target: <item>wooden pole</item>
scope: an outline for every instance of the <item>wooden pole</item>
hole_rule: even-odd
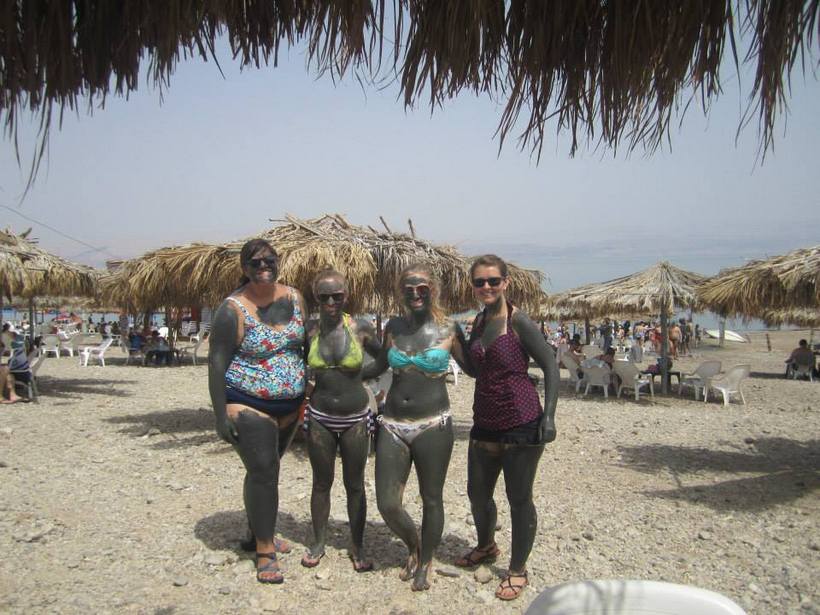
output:
[[[666,395],[668,391],[669,368],[668,361],[668,328],[666,306],[664,305],[661,310],[660,316],[661,328],[661,354],[662,358],[661,365],[662,387],[662,394]]]
[[[725,334],[726,322],[725,317],[721,316],[719,322],[719,347],[724,347],[725,343]]]
[[[377,338],[381,344],[382,341],[382,317],[381,312],[377,312],[376,317],[376,322]]]
[[[590,322],[588,317],[585,317],[584,324],[585,334],[586,340],[585,344],[588,345],[590,344]]]
[[[768,332],[767,331],[766,336],[767,348],[768,352],[771,352],[772,350],[770,336]]]

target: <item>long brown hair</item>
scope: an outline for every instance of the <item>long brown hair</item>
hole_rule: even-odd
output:
[[[431,303],[430,311],[434,321],[438,324],[444,324],[447,320],[447,316],[439,302],[439,283],[437,277],[429,265],[422,263],[413,263],[403,268],[398,278],[396,289],[397,296],[403,305],[403,280],[411,273],[421,273],[426,275],[430,281],[430,285],[431,295],[430,299]],[[405,306],[405,311],[409,313]]]

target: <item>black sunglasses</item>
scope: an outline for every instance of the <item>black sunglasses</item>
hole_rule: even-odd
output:
[[[334,293],[322,293],[318,294],[318,299],[320,303],[324,304],[332,301],[332,303],[340,303],[344,300],[345,292],[336,292]]]
[[[487,282],[490,287],[498,287],[502,282],[505,279],[501,277],[492,277],[488,278],[476,278],[472,280],[472,283],[475,288],[483,288]]]
[[[249,265],[254,268],[260,268],[263,263],[270,268],[275,268],[277,264],[277,260],[276,257],[265,257],[261,258],[252,258],[247,261]]]

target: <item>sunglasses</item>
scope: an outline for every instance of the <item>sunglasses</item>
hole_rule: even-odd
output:
[[[325,304],[331,302],[337,304],[343,302],[345,296],[344,292],[336,292],[334,293],[322,293],[318,294],[318,299],[320,303]]]
[[[277,259],[274,257],[264,257],[262,258],[253,258],[249,259],[248,264],[253,268],[259,269],[263,264],[263,263],[272,269],[276,267],[277,263]]]
[[[430,286],[426,284],[414,285],[416,286],[408,285],[404,286],[403,293],[404,291],[405,296],[411,297],[416,296],[422,297],[426,297],[430,295]]]
[[[489,278],[476,278],[472,280],[472,285],[476,288],[483,288],[485,285],[485,283],[494,288],[499,286],[503,282],[504,278],[500,277],[491,277]]]

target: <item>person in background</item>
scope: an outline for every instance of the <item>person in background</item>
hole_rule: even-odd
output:
[[[603,322],[601,326],[599,331],[602,338],[603,342],[602,350],[605,352],[612,347],[613,337],[613,330],[612,325],[610,319],[606,317]]]
[[[784,361],[787,364],[785,377],[789,377],[794,370],[799,366],[811,366],[814,370],[815,360],[813,351],[808,347],[808,343],[806,339],[799,340],[798,346],[791,352],[789,357]]]
[[[643,362],[643,349],[642,340],[641,336],[636,334],[633,342],[630,348],[628,358],[630,362],[637,364]]]
[[[130,324],[129,317],[126,310],[122,310],[119,316],[119,333],[124,339],[128,336],[130,329]]]

